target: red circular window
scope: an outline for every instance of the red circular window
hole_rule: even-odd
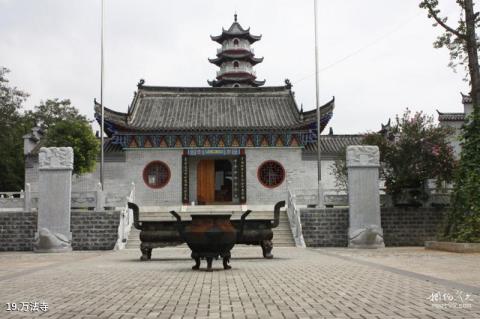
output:
[[[274,188],[282,184],[285,178],[285,171],[282,165],[276,161],[270,160],[262,163],[258,169],[257,176],[261,184],[269,188]]]
[[[155,161],[148,164],[144,169],[143,174],[143,178],[146,185],[152,188],[161,188],[167,185],[170,179],[171,174],[168,166],[163,162],[159,161]]]

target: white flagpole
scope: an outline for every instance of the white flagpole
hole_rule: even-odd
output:
[[[316,96],[317,118],[317,163],[318,185],[318,197],[317,208],[325,208],[323,189],[322,181],[321,176],[322,169],[321,168],[321,145],[320,141],[321,125],[320,102],[319,93],[319,81],[318,58],[318,42],[317,9],[317,0],[314,0],[314,14],[315,36],[315,53],[316,87]]]
[[[100,182],[103,191],[104,189],[104,110],[103,97],[104,75],[104,0],[101,0],[101,74],[100,93],[101,115],[101,151],[100,174]]]

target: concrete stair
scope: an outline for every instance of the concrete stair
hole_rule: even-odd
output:
[[[280,211],[280,221],[279,226],[273,229],[273,243],[274,247],[295,247],[295,242],[291,231],[287,213],[286,211]]]
[[[274,236],[273,237],[273,241],[274,247],[295,247],[295,243],[291,231],[288,218],[286,211],[280,211],[280,221],[279,226],[273,229]],[[141,242],[139,238],[140,231],[132,226],[126,245],[126,249],[139,249]],[[145,212],[140,214],[140,220],[174,220],[169,213],[161,213]],[[250,215],[247,219],[266,218],[273,218],[273,212],[255,212]]]
[[[139,237],[140,231],[141,230],[138,230],[132,226],[132,227],[129,234],[125,248],[128,249],[139,249],[140,247],[141,242]]]

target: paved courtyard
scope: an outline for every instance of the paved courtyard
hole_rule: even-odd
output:
[[[391,248],[374,251],[366,250],[274,248],[275,260],[260,259],[260,248],[240,247],[233,250],[232,271],[222,271],[220,261],[214,262],[215,271],[211,273],[189,270],[193,264],[189,257],[189,250],[184,248],[167,248],[154,250],[153,261],[140,263],[138,250],[128,250],[113,252],[76,252],[65,254],[0,253],[0,301],[2,305],[0,318],[38,317],[45,318],[359,318],[480,318],[480,254],[466,255],[425,251],[420,248]]]

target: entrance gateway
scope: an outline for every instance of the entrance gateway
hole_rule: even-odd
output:
[[[245,163],[245,154],[243,150],[239,149],[190,149],[184,152],[183,160],[182,183],[182,195],[184,204],[192,203],[199,205],[224,204],[241,204],[246,202]],[[190,176],[196,176],[196,182],[192,181],[196,187],[196,198],[191,198],[190,185]],[[190,168],[196,172],[189,172]],[[193,165],[189,164],[193,161]]]

